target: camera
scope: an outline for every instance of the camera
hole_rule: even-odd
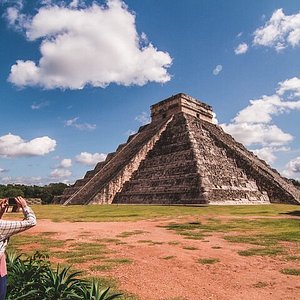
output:
[[[9,207],[10,206],[16,206],[17,204],[17,203],[14,197],[10,197],[8,200]]]

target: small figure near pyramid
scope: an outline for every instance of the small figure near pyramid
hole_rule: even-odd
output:
[[[110,153],[104,162],[99,162],[93,170],[87,172],[84,178],[76,181],[74,185],[65,189],[64,194],[54,199],[54,203],[69,204],[109,204],[113,203],[138,204],[256,204],[283,203],[300,204],[300,190],[295,187],[285,178],[281,177],[279,173],[223,131],[221,127],[213,123],[213,112],[212,107],[185,94],[180,93],[151,106],[151,114],[152,120],[150,124],[140,127],[137,133],[130,136],[125,144],[120,144],[115,153]]]

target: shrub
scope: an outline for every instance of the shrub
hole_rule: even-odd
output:
[[[55,270],[52,269],[47,256],[37,252],[35,254],[29,257],[21,258],[25,255],[17,255],[14,253],[8,253],[7,257],[8,277],[7,300],[19,300],[23,299],[40,300],[74,300],[78,299],[85,300],[111,300],[116,299],[122,294],[113,294],[109,295],[109,288],[102,289],[97,281],[90,282],[83,280],[78,277],[82,272],[72,272],[68,266],[63,268],[58,265]]]

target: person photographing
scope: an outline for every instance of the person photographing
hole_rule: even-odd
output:
[[[21,221],[17,221],[1,220],[1,219],[9,204],[7,198],[0,199],[0,300],[5,300],[6,293],[7,279],[7,273],[5,252],[9,239],[9,237],[18,233],[26,230],[36,225],[36,218],[34,213],[30,207],[27,204],[25,199],[21,197],[17,197],[13,199],[15,199],[16,205],[22,209],[25,218]]]

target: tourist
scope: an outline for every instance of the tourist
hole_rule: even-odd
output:
[[[35,215],[31,209],[27,204],[25,199],[21,197],[16,197],[15,200],[17,206],[21,207],[25,218],[21,221],[14,221],[0,220],[0,279],[0,300],[5,300],[7,281],[7,270],[6,265],[5,250],[8,243],[9,237],[13,235],[28,229],[36,225],[36,219]],[[8,206],[8,199],[0,199],[0,219],[4,213]]]

